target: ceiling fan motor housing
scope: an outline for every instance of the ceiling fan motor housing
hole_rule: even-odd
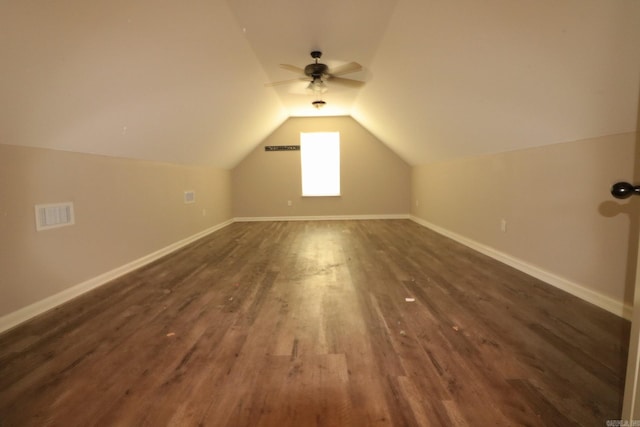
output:
[[[322,76],[327,75],[329,72],[328,66],[324,64],[317,62],[322,55],[322,51],[312,51],[310,55],[315,61],[315,63],[307,65],[304,70],[305,75],[312,77],[315,81],[315,79],[322,78]]]
[[[328,74],[328,66],[324,64],[320,63],[313,63],[315,64],[310,64],[305,67],[304,72],[307,76],[315,78],[320,78],[324,75]]]

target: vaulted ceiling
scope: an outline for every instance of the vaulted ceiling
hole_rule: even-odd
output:
[[[418,164],[634,131],[636,127],[640,76],[640,3],[636,0],[554,0],[532,1],[498,0],[327,0],[320,2],[305,0],[108,0],[27,0],[0,3],[0,143],[190,164],[231,168],[289,116],[351,115],[409,163]],[[343,76],[367,82],[360,88],[345,87],[327,80],[326,107],[318,111],[311,107],[312,96],[305,92],[306,81],[265,88],[265,83],[297,78],[296,74],[279,66],[286,63],[302,68],[311,61],[310,50],[323,50],[322,62],[333,68],[356,60],[364,70]]]

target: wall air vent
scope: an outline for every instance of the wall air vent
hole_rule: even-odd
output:
[[[47,204],[35,205],[35,210],[36,230],[39,231],[66,226],[75,224],[73,202],[64,202],[66,203]]]
[[[186,204],[191,203],[195,203],[195,191],[191,191],[193,190],[189,191],[185,191],[184,194],[184,203]]]

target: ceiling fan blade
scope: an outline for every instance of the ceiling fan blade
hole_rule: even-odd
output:
[[[270,87],[282,85],[289,84],[296,82],[305,81],[309,81],[309,79],[300,77],[300,78],[291,79],[287,80],[274,82],[266,83],[263,85],[266,87]]]
[[[361,65],[356,62],[352,62],[345,64],[330,70],[330,75],[333,76],[338,76],[362,70],[362,65]]]
[[[287,70],[303,75],[305,75],[304,69],[301,68],[293,65],[285,64],[280,64],[280,67],[283,69]]]
[[[347,86],[357,88],[362,86],[366,83],[363,81],[339,77],[332,77],[330,80],[331,83],[335,83],[340,84],[344,86]]]

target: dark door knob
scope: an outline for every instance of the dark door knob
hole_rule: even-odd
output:
[[[618,182],[613,185],[611,189],[611,194],[616,198],[621,199],[625,199],[633,195],[640,195],[640,186],[633,186],[632,184],[625,182]]]

